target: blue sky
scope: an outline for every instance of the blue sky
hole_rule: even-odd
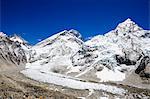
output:
[[[21,36],[32,44],[38,43],[38,39],[44,39],[52,35],[65,29],[72,29],[72,28],[77,30],[81,33],[84,38],[88,38],[88,37],[100,34],[104,34],[113,29],[117,26],[117,24],[127,19],[127,18],[131,18],[134,21],[140,26],[145,29],[150,29],[150,23],[149,19],[150,7],[149,9],[150,0],[1,0],[1,31],[5,32],[6,34],[11,35],[15,33]]]

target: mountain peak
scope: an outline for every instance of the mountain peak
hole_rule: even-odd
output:
[[[128,18],[122,23],[127,24],[131,24],[132,22],[132,24],[136,23],[129,18]]]
[[[129,18],[127,19],[123,22],[119,24],[115,30],[121,32],[135,32],[143,29],[140,27],[133,21]]]
[[[53,38],[63,35],[69,35],[67,34],[72,35],[73,35],[80,39],[82,38],[81,34],[76,30],[75,29],[71,29],[69,30],[64,30],[56,34],[51,37],[49,37],[50,39]]]
[[[71,29],[69,30],[64,30],[60,32],[53,35],[54,36],[49,37],[46,39],[36,44],[37,46],[42,45],[43,46],[44,45],[48,45],[46,44],[52,43],[58,39],[63,38],[61,39],[65,39],[67,37],[75,38],[76,40],[76,38],[81,39],[81,35],[77,30]],[[65,37],[64,38],[64,36],[65,36]]]
[[[68,32],[73,34],[80,39],[82,38],[81,34],[76,30],[74,29],[69,30]]]
[[[18,42],[22,44],[23,44],[28,42],[26,41],[21,37],[16,34],[13,35],[15,36],[13,36],[9,39],[15,42]]]
[[[6,33],[0,32],[0,36],[2,37],[6,37],[8,35],[4,34]]]

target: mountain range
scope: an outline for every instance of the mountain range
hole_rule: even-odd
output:
[[[28,77],[41,82],[51,83],[54,84],[75,89],[102,90],[114,94],[119,94],[118,98],[123,98],[129,91],[124,89],[120,89],[113,85],[115,87],[102,86],[101,83],[107,84],[108,83],[120,84],[150,90],[150,85],[149,87],[150,81],[150,30],[145,30],[137,25],[137,24],[130,19],[128,19],[118,25],[115,29],[103,35],[98,35],[93,37],[89,40],[85,41],[83,40],[81,35],[78,31],[73,29],[69,30],[65,30],[54,35],[40,42],[33,46],[30,46],[27,41],[20,37],[16,35],[10,37],[0,31],[0,63],[1,63],[0,67],[1,71],[5,71],[12,68],[12,67],[20,69],[21,67],[21,73]],[[149,96],[145,96],[145,99],[149,99]],[[91,99],[97,99],[95,98],[88,98]],[[147,94],[150,95],[150,93]]]

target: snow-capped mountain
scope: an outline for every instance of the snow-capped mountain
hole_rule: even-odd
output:
[[[110,96],[115,98],[122,99],[133,99],[127,97],[141,97],[144,99],[149,99],[150,91],[147,91],[150,89],[149,85],[150,79],[150,30],[145,30],[140,27],[134,22],[130,19],[128,19],[118,25],[115,29],[109,32],[104,35],[98,35],[94,37],[87,41],[83,41],[81,34],[77,31],[72,29],[70,30],[65,30],[54,35],[42,41],[31,47],[25,40],[20,37],[16,35],[10,37],[0,31],[0,69],[8,67],[13,64],[19,67],[22,63],[26,68],[20,72],[27,76],[38,81],[52,84],[60,86],[64,87],[65,89],[58,89],[62,91],[70,90],[74,93],[71,89],[80,90],[89,91],[89,95],[87,97],[92,95],[99,96],[103,95],[108,97]],[[130,90],[133,88],[139,91],[147,89],[141,93],[134,90]],[[86,99],[97,99],[92,97]],[[141,87],[143,89],[137,89]]]
[[[25,44],[26,43],[22,41],[24,40],[20,40],[22,39],[16,36],[14,37],[10,37],[5,34],[2,32],[0,32],[0,61],[1,65],[0,66],[1,70],[5,70],[6,67],[7,69],[7,66],[11,66],[14,65],[18,66],[19,65],[24,64],[28,61],[27,60],[26,54],[24,49],[28,49]],[[9,68],[11,67],[8,67]]]
[[[81,39],[80,40],[81,36],[78,31],[71,29],[73,30],[66,31],[68,30],[65,30],[42,41],[31,48],[31,52],[32,52],[30,60],[30,63],[27,64],[27,67],[33,68],[44,69],[50,71],[62,73],[62,72],[66,72],[72,65],[72,63],[70,57],[76,53],[80,48],[81,47],[82,47],[84,42]],[[44,68],[41,68],[42,67]]]
[[[65,30],[50,37],[40,42],[31,48],[32,53],[30,58],[30,62],[28,63],[27,64],[26,68],[39,70],[43,72],[51,72],[60,73],[71,76],[81,78],[88,80],[101,81],[122,81],[126,79],[127,73],[135,71],[140,66],[141,60],[145,57],[150,57],[150,39],[149,34],[150,36],[150,31],[148,30],[144,30],[134,22],[130,20],[132,19],[128,19],[118,25],[115,29],[104,35],[100,35],[96,36],[85,42],[82,41],[80,33],[75,30],[68,30],[70,31]],[[141,70],[138,72],[145,71],[145,68]],[[147,62],[146,67],[148,64]]]
[[[117,80],[118,79],[119,81],[125,79],[126,73],[133,71],[137,68],[138,68],[140,62],[143,57],[146,56],[150,57],[150,43],[149,45],[150,40],[149,36],[144,36],[150,34],[150,31],[146,30],[144,30],[132,21],[130,20],[132,19],[128,19],[121,23],[119,24],[116,29],[109,32],[104,35],[99,35],[94,37],[90,40],[84,43],[92,47],[95,47],[99,50],[94,51],[93,53],[98,55],[97,59],[94,61],[97,61],[96,63],[94,62],[94,64],[98,66],[103,65],[104,69],[102,71],[96,73],[97,77],[104,80],[105,81],[113,80]],[[106,76],[106,72],[108,73]],[[110,71],[110,75],[109,73]]]

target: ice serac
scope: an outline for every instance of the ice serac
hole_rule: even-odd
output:
[[[10,69],[12,68],[8,66],[18,66],[26,63],[27,61],[26,55],[24,50],[22,46],[24,45],[20,44],[24,42],[18,42],[13,39],[2,32],[0,32],[0,65],[1,63],[0,68],[1,70]]]

